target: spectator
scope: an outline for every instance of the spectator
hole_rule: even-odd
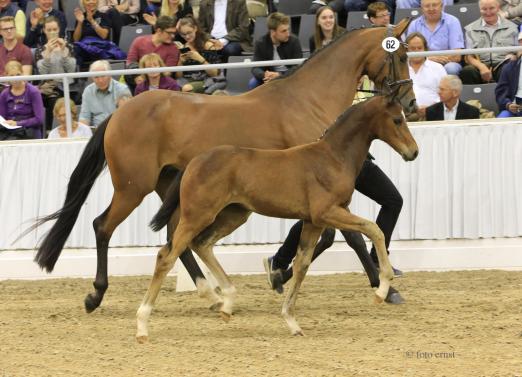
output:
[[[162,89],[177,91],[181,90],[175,79],[171,78],[168,73],[164,72],[164,73],[155,72],[146,74],[142,82],[138,84],[134,92],[135,96],[143,92],[151,90]],[[151,53],[141,57],[139,64],[139,68],[155,68],[164,67],[165,64],[159,55],[155,53]]]
[[[333,9],[328,6],[323,6],[316,11],[315,24],[315,30],[314,35],[310,36],[309,43],[310,52],[312,53],[316,50],[316,46],[320,48],[325,46],[331,42],[334,39],[343,33],[344,29],[338,26]]]
[[[399,9],[416,8],[420,8],[421,6],[421,0],[396,0],[396,8]],[[452,5],[454,4],[454,0],[444,0],[443,2],[444,6],[448,5]]]
[[[65,102],[64,98],[59,98],[54,106],[53,111],[54,116],[57,121],[58,126],[51,130],[48,136],[48,139],[70,138],[88,138],[92,136],[92,131],[88,126],[77,121],[77,109],[76,105],[74,101],[70,100],[70,109],[72,121],[71,127],[72,129],[72,135],[68,136],[67,134],[66,121],[66,113]]]
[[[37,139],[42,138],[42,127],[44,120],[44,109],[41,96],[38,88],[27,82],[23,81],[11,81],[9,87],[5,88],[0,95],[0,114],[7,122],[11,126],[20,128],[10,129],[0,126],[0,140],[33,139]],[[23,73],[22,65],[17,61],[13,60],[6,63],[4,72],[6,76],[21,76]]]
[[[24,39],[24,44],[29,47],[34,48],[40,47],[46,44],[47,40],[43,29],[44,19],[51,16],[55,17],[57,19],[59,27],[59,35],[61,38],[65,38],[65,32],[67,25],[65,15],[61,11],[52,8],[53,0],[35,0],[37,6],[30,14],[26,24],[26,35]]]
[[[383,2],[378,1],[368,5],[367,12],[367,16],[370,23],[374,26],[386,26],[390,24],[391,16],[390,11],[387,5]]]
[[[176,33],[176,20],[168,16],[160,16],[156,23],[156,28],[154,34],[137,37],[132,43],[129,49],[126,62],[127,68],[137,68],[140,60],[146,55],[151,53],[155,53],[159,55],[166,66],[177,66],[179,61],[179,50],[173,40]],[[128,75],[124,78],[131,89],[134,89],[140,79],[139,76]]]
[[[422,16],[412,21],[406,33],[419,32],[427,39],[429,51],[434,51],[460,49],[464,48],[464,39],[461,25],[459,20],[455,17],[442,11],[443,7],[442,0],[421,0]],[[443,65],[448,74],[458,75],[462,69],[460,55],[446,55],[442,56],[432,56],[428,59]]]
[[[519,58],[509,62],[503,68],[495,89],[496,99],[500,112],[497,117],[501,118],[517,116],[522,116],[522,86],[520,82],[520,71],[522,55],[519,52]],[[519,45],[522,45],[522,33],[518,33]]]
[[[82,105],[79,118],[82,123],[92,127],[97,127],[106,117],[114,112],[117,106],[117,100],[123,95],[132,96],[127,86],[115,80],[110,76],[95,76],[93,79],[94,83],[89,84],[85,89],[82,96]],[[90,68],[90,72],[107,71],[111,69],[109,62],[105,60],[99,60],[91,64]]]
[[[132,96],[128,94],[122,94],[121,96],[117,98],[116,105],[117,108],[119,108],[121,107],[130,100],[132,99]]]
[[[503,18],[499,15],[500,8],[497,0],[479,0],[479,5],[481,17],[465,27],[466,39],[466,48],[478,48],[512,46],[516,45],[518,32],[517,26],[510,21]],[[500,76],[503,64],[510,59],[513,55],[503,52],[499,53],[485,53],[477,55],[468,55],[464,57],[467,64],[461,72],[460,76],[464,84],[479,84],[497,80]]]
[[[213,63],[212,59],[216,60],[217,56],[215,53],[215,44],[209,39],[207,34],[203,33],[193,17],[187,17],[180,20],[178,24],[179,33],[186,41],[184,48],[189,50],[185,51],[183,48],[178,65],[194,65],[209,64]],[[183,92],[189,92],[204,93],[206,88],[206,82],[208,77],[216,77],[219,73],[219,69],[208,69],[203,71],[191,71],[177,72],[176,75],[178,83],[181,87]],[[209,87],[213,82],[207,82]]]
[[[39,74],[70,73],[76,71],[76,60],[74,56],[74,46],[59,36],[59,20],[53,16],[49,16],[44,20],[43,29],[44,36],[47,43],[41,47],[37,48],[35,54],[35,60],[37,69]],[[57,99],[63,96],[63,84],[61,80],[48,80],[40,82],[39,87],[46,110],[46,125],[48,129],[51,127],[53,110]]]
[[[440,98],[440,101],[426,108],[426,121],[449,120],[472,119],[478,119],[480,115],[480,111],[477,107],[469,105],[464,102],[460,101],[460,97],[462,90],[462,83],[458,76],[454,75],[447,75],[440,80],[438,93]]]
[[[322,7],[327,5],[337,14],[338,20],[338,25],[346,26],[347,17],[347,13],[344,7],[344,0],[314,0],[311,5],[308,11],[308,14],[313,14],[315,15],[318,10]]]
[[[348,13],[352,11],[367,11],[370,4],[374,2],[373,0],[345,0],[345,9]],[[392,13],[390,18],[393,18],[393,14],[396,7],[396,0],[384,0],[383,2],[386,4],[388,10]]]
[[[522,1],[518,0],[499,0],[500,8],[499,12],[500,16],[513,22],[517,25],[522,25]]]
[[[440,81],[447,74],[442,65],[425,58],[426,57],[410,57],[408,60],[410,77],[413,81],[413,88],[417,102],[419,116],[424,117],[426,107],[440,101],[438,94],[438,90]],[[422,34],[415,32],[409,35],[406,39],[408,46],[408,52],[428,51],[426,38]]]
[[[249,32],[249,18],[245,0],[201,0],[200,5],[198,23],[203,31],[220,42],[216,46],[223,54],[226,59],[230,56],[240,55],[243,51],[248,52],[252,51],[252,43]]]
[[[138,23],[139,19],[138,14],[140,10],[140,5],[139,0],[98,0],[97,10],[102,13],[106,14],[111,20],[111,28],[113,33],[112,40],[117,44],[119,44],[122,26],[126,25]]]
[[[176,20],[192,15],[193,15],[193,10],[190,4],[189,0],[162,0],[160,8],[156,12],[144,13],[143,17],[146,22],[154,26],[155,26],[157,21],[158,17],[162,16],[166,16],[174,18]]]
[[[26,18],[24,10],[20,9],[17,5],[12,3],[11,0],[0,0],[0,18],[8,17],[12,17],[14,19],[14,23],[16,28],[16,34],[15,32],[16,37],[22,40],[26,34]]]
[[[261,37],[255,44],[253,60],[259,61],[302,58],[302,49],[298,38],[290,34],[290,17],[279,12],[274,12],[267,17],[268,33]],[[291,67],[280,65],[282,66],[260,67],[256,67],[252,69],[253,78],[249,81],[249,89],[252,89],[262,84],[284,75],[288,72]]]
[[[21,63],[23,75],[32,75],[32,57],[31,50],[16,38],[15,19],[12,17],[8,16],[0,18],[0,34],[3,38],[3,42],[0,46],[0,72],[4,72],[7,62],[11,60],[15,60]]]

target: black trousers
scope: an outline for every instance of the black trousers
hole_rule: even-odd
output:
[[[393,183],[380,168],[369,159],[366,159],[360,173],[355,182],[355,189],[376,202],[381,206],[376,222],[384,234],[385,238],[386,249],[388,249],[393,231],[397,222],[403,203],[403,199]],[[302,229],[303,221],[298,221],[291,229],[283,244],[273,258],[273,268],[286,270],[295,256],[296,255]],[[359,233],[349,232],[342,232],[350,247],[357,248],[365,247],[362,237]],[[377,262],[376,252],[374,247],[372,247],[371,255],[374,262]]]

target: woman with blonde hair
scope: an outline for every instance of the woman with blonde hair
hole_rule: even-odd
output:
[[[92,132],[90,128],[86,125],[77,121],[78,116],[76,104],[70,99],[70,109],[72,121],[72,135],[67,136],[66,121],[66,113],[65,102],[64,98],[59,98],[56,102],[53,110],[53,114],[59,125],[50,131],[48,139],[71,138],[81,138],[83,137],[88,138],[92,136]]]
[[[141,93],[149,90],[162,89],[178,91],[181,89],[175,79],[171,78],[167,72],[162,73],[156,72],[154,73],[149,73],[143,76],[143,81],[136,86],[134,93],[135,96]],[[159,55],[155,53],[149,53],[142,57],[139,62],[139,68],[155,68],[164,67],[165,63]]]
[[[37,87],[25,81],[10,81],[8,86],[0,94],[0,114],[4,119],[0,125],[0,140],[35,139],[42,138],[42,128],[44,121],[44,107],[40,91]],[[22,76],[22,63],[11,59],[5,66],[5,76]]]
[[[166,16],[173,17],[177,20],[179,20],[190,15],[193,15],[193,9],[188,0],[162,0],[159,10],[150,14],[146,13],[143,14],[143,17],[146,22],[154,26],[159,16]]]
[[[315,50],[327,45],[344,32],[344,28],[340,27],[336,22],[335,13],[330,6],[323,6],[317,10],[315,20],[315,33],[310,37],[309,44],[310,51],[312,54]]]

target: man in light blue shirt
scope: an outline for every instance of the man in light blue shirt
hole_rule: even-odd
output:
[[[422,16],[412,21],[408,29],[408,35],[414,32],[419,32],[425,37],[428,43],[428,49],[432,51],[462,49],[465,45],[462,26],[457,18],[442,11],[443,7],[442,0],[421,0]],[[444,56],[431,56],[429,59],[443,65],[449,75],[458,75],[462,69],[460,63],[461,59],[461,55],[446,55]]]
[[[127,86],[115,80],[110,76],[95,76],[92,83],[86,87],[82,95],[82,105],[79,118],[80,122],[92,127],[96,127],[108,116],[116,110],[119,99],[125,96],[132,96]],[[111,68],[109,62],[105,60],[98,60],[91,64],[89,72],[101,71],[109,71]]]

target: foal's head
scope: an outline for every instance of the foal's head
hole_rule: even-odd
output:
[[[389,96],[376,96],[364,103],[363,106],[368,108],[366,110],[372,113],[369,123],[375,135],[375,137],[382,140],[388,144],[407,161],[414,160],[418,154],[418,147],[408,127],[401,104],[394,95]]]

